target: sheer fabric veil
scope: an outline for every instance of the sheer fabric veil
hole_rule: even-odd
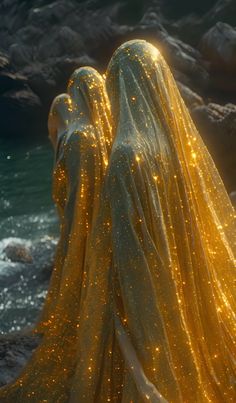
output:
[[[106,185],[111,211],[113,264],[113,297],[116,334],[129,375],[123,379],[122,402],[128,402],[131,396],[135,403],[141,401],[162,401],[162,397],[171,402],[233,402],[236,398],[235,336],[236,332],[235,310],[236,296],[235,292],[236,268],[236,214],[214,163],[193,123],[168,66],[157,49],[145,41],[138,40],[125,43],[113,55],[107,70],[107,86],[111,107],[115,138],[108,168]]]
[[[80,322],[84,319],[79,315],[83,289],[86,283],[86,252],[91,229],[94,225],[100,203],[101,190],[108,161],[109,150],[111,146],[110,111],[103,78],[97,71],[89,67],[84,67],[75,71],[70,80],[68,90],[72,103],[72,116],[68,129],[63,136],[58,152],[58,158],[55,163],[54,178],[54,197],[60,207],[62,216],[61,237],[58,248],[56,260],[48,295],[42,314],[41,320],[34,331],[43,333],[42,340],[29,362],[15,382],[0,389],[0,401],[8,403],[17,402],[65,402],[69,401],[71,386],[77,362],[77,354]]]
[[[48,120],[49,137],[51,140],[54,147],[54,162],[52,188],[52,197],[58,212],[60,227],[60,238],[57,247],[53,271],[50,280],[50,284],[47,292],[47,296],[38,320],[32,331],[34,333],[43,333],[49,324],[51,315],[54,309],[54,304],[58,296],[58,292],[63,262],[65,255],[64,251],[67,243],[66,230],[65,209],[68,189],[65,171],[66,171],[64,154],[63,149],[63,143],[68,132],[72,119],[72,102],[71,97],[67,94],[61,94],[54,99],[50,109]]]

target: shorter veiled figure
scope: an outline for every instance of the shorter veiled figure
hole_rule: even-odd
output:
[[[236,214],[214,163],[193,123],[168,66],[159,51],[146,41],[137,40],[125,43],[114,53],[107,70],[107,88],[111,106],[114,138],[105,187],[111,211],[113,313],[115,322],[116,335],[125,364],[124,375],[120,389],[120,399],[113,393],[115,401],[140,403],[144,401],[182,403],[227,403],[236,401],[236,291]]]
[[[19,402],[69,402],[70,388],[73,380],[78,357],[78,351],[81,347],[78,342],[80,323],[80,313],[81,295],[86,279],[86,258],[87,246],[91,230],[94,224],[100,203],[101,190],[108,161],[108,155],[111,143],[110,111],[103,78],[95,69],[88,67],[77,69],[73,74],[68,85],[68,95],[62,95],[55,99],[50,112],[49,121],[49,135],[55,148],[55,160],[53,176],[53,196],[59,211],[61,226],[60,240],[58,245],[54,267],[47,297],[40,320],[35,329],[35,333],[43,333],[43,337],[39,346],[17,380],[0,390],[0,401],[8,403]]]
[[[75,283],[74,291],[76,295],[73,300],[73,292],[70,286],[70,300],[74,306],[75,299],[79,304],[79,295],[83,277],[80,267],[82,268],[87,239],[93,220],[97,213],[97,204],[100,197],[100,191],[101,185],[108,161],[108,154],[111,147],[111,139],[110,112],[102,76],[94,69],[90,67],[83,67],[75,71],[69,81],[66,103],[60,102],[66,97],[62,95],[53,102],[49,117],[49,134],[51,139],[55,138],[55,124],[57,128],[57,139],[55,153],[55,165],[53,177],[53,198],[58,208],[59,214],[61,220],[60,239],[57,250],[54,268],[51,278],[49,289],[39,323],[36,327],[35,332],[44,332],[46,328],[52,326],[52,322],[55,318],[54,306],[57,302],[57,310],[59,310],[59,304],[64,305],[63,296],[57,301],[60,290],[63,295],[68,283]],[[68,105],[70,113],[70,120],[66,114]],[[54,111],[60,105],[60,114]],[[69,307],[66,312],[70,311]]]
[[[69,125],[71,121],[72,115],[72,102],[70,96],[66,93],[64,93],[59,95],[54,99],[50,108],[48,119],[48,128],[49,138],[53,146],[54,150],[56,150],[58,145],[63,136],[68,130]]]
[[[65,234],[66,225],[64,213],[67,198],[68,182],[66,179],[65,171],[66,171],[63,149],[63,143],[70,127],[70,124],[72,120],[72,102],[71,97],[67,94],[60,94],[53,100],[48,117],[48,126],[49,138],[54,149],[54,164],[53,173],[52,196],[58,212],[60,225],[60,237],[57,249],[54,265],[54,269],[50,280],[50,284],[46,299],[40,317],[36,325],[33,329],[34,333],[43,333],[49,324],[50,312],[53,312],[55,302],[58,296],[58,292],[60,284],[61,272],[65,255],[64,252],[67,241],[66,232]]]

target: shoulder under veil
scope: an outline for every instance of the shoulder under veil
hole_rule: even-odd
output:
[[[236,214],[216,167],[194,124],[184,103],[168,66],[157,49],[145,41],[136,40],[125,43],[113,55],[107,71],[107,87],[111,105],[115,138],[110,159],[106,185],[111,210],[113,265],[113,294],[116,335],[129,373],[123,380],[123,402],[162,401],[162,396],[170,402],[202,403],[207,402],[228,403],[236,400],[236,323],[235,318],[236,296]]]
[[[84,67],[75,71],[70,80],[68,90],[72,103],[72,118],[66,132],[63,136],[57,158],[55,162],[54,179],[54,197],[60,205],[61,215],[61,234],[54,268],[48,294],[40,321],[35,331],[43,334],[42,340],[29,362],[15,382],[2,388],[0,392],[0,401],[8,403],[15,402],[41,402],[45,401],[64,402],[69,401],[71,385],[77,361],[79,342],[80,315],[81,300],[86,281],[86,272],[85,268],[87,248],[90,236],[90,232],[94,224],[100,203],[101,188],[107,165],[109,150],[111,144],[110,111],[103,78],[97,71],[89,67]],[[61,193],[63,201],[60,203]]]

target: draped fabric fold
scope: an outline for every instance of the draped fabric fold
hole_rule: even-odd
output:
[[[83,287],[86,282],[86,252],[91,229],[94,225],[100,203],[101,189],[106,169],[111,139],[109,104],[107,100],[103,78],[93,69],[88,67],[76,70],[69,83],[68,90],[72,103],[72,118],[67,130],[63,136],[55,165],[54,176],[54,195],[62,215],[63,226],[59,243],[56,260],[48,295],[39,324],[35,328],[35,333],[43,333],[42,341],[30,360],[16,381],[0,390],[0,401],[8,403],[19,402],[68,402],[71,385],[77,361],[78,336],[80,323],[82,319],[79,314]]]
[[[22,402],[95,403],[113,402],[126,403],[227,403],[236,401],[236,324],[235,317],[236,293],[236,214],[214,163],[193,123],[176,85],[169,68],[158,50],[146,41],[138,40],[125,43],[114,54],[107,69],[106,80],[108,101],[102,78],[92,68],[79,69],[71,79],[68,89],[72,102],[72,118],[59,148],[54,177],[54,195],[61,210],[62,221],[61,238],[58,251],[58,259],[62,259],[52,280],[42,319],[35,331],[45,334],[40,345],[16,382],[0,390],[0,401],[4,403]]]
[[[119,48],[112,57],[107,74],[107,87],[111,105],[115,135],[107,176],[107,186],[111,211],[112,233],[113,269],[117,285],[114,291],[114,310],[120,319],[115,329],[124,335],[118,340],[125,360],[133,374],[130,384],[131,391],[135,380],[139,396],[133,401],[161,401],[161,396],[171,402],[233,402],[236,398],[235,333],[236,227],[236,215],[215,165],[193,123],[169,69],[162,56],[156,48],[144,41],[130,41]],[[148,378],[141,388],[136,372]],[[145,392],[151,383],[155,391]]]

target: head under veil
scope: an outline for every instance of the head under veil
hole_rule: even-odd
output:
[[[64,170],[61,163],[61,157],[60,152],[62,148],[62,144],[69,129],[70,124],[72,120],[72,104],[70,96],[66,92],[55,97],[51,105],[48,117],[48,128],[49,138],[53,146],[54,150],[54,170],[52,192],[52,196],[57,208],[60,220],[62,223],[63,218],[65,202],[66,198],[66,186],[65,181]]]
[[[100,202],[101,190],[107,165],[111,137],[110,124],[110,111],[103,79],[96,70],[88,67],[76,70],[69,83],[68,89],[71,96],[73,117],[60,147],[60,171],[57,163],[54,170],[55,181],[63,184],[65,197],[60,232],[60,238],[56,254],[56,258],[47,296],[39,323],[36,327],[36,333],[43,333],[43,339],[21,374],[14,383],[0,390],[0,402],[10,402],[18,401],[27,402],[49,401],[62,402],[69,401],[71,384],[76,365],[83,366],[82,362],[78,363],[78,350],[82,348],[78,341],[81,322],[86,322],[86,318],[80,318],[80,308],[82,292],[86,292],[85,284],[87,279],[86,264],[88,244],[91,232],[96,220]],[[96,304],[96,300],[91,300],[92,305]]]
[[[110,101],[115,140],[108,169],[110,202],[112,212],[113,264],[116,269],[118,294],[117,307],[121,322],[117,321],[121,347],[129,368],[135,368],[159,392],[170,401],[234,401],[235,395],[233,390],[236,371],[234,359],[235,354],[236,260],[236,215],[218,171],[189,114],[169,68],[158,49],[145,41],[135,40],[123,44],[114,54],[108,67],[106,84]],[[131,384],[136,379],[137,399],[146,394],[134,375]],[[140,367],[132,363],[132,358],[135,354]]]
[[[59,140],[68,128],[69,125],[72,118],[72,105],[70,96],[67,94],[60,94],[54,99],[51,105],[48,118],[48,127],[49,137],[52,143],[54,148],[56,148]]]
[[[111,132],[110,111],[110,107],[104,85],[104,79],[93,67],[81,67],[73,73],[69,81],[67,90],[72,100],[72,123],[72,129],[79,130],[83,129],[86,131],[92,125],[101,144],[103,147],[103,140],[105,140],[105,146],[109,151],[111,147]]]

